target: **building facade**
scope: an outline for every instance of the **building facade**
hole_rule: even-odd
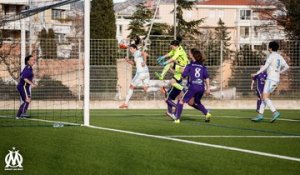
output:
[[[196,2],[192,9],[193,10],[185,11],[183,15],[186,20],[197,20],[203,18],[204,21],[199,28],[204,34],[208,31],[213,31],[218,25],[219,18],[222,20],[230,33],[231,41],[233,43],[238,43],[237,46],[246,44],[250,45],[254,48],[258,48],[265,43],[271,40],[281,40],[286,38],[282,28],[278,27],[275,22],[267,19],[263,19],[262,11],[268,10],[275,11],[276,7],[262,3],[258,4],[259,1],[245,0],[203,0]],[[125,6],[116,12],[117,38],[126,38],[130,31],[127,30],[130,22],[129,18],[133,13],[135,9],[134,5],[129,6]],[[159,3],[158,18],[154,21],[160,23],[165,23],[171,26],[174,26],[174,0],[161,0],[160,5]],[[151,9],[156,7],[155,2],[153,5],[153,0],[149,0],[144,3],[147,4],[152,4]]]

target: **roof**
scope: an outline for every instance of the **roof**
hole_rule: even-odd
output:
[[[207,1],[198,2],[198,5],[258,5],[258,2],[254,0],[205,0]]]

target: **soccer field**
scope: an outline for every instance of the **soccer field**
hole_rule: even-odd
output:
[[[224,174],[279,174],[299,174],[300,170],[300,111],[294,110],[281,110],[282,117],[274,123],[269,123],[271,113],[267,111],[266,119],[259,123],[250,122],[250,118],[255,116],[255,112],[248,110],[212,110],[213,120],[209,123],[204,123],[204,116],[193,110],[185,110],[180,124],[175,124],[165,116],[163,110],[91,110],[91,127],[73,126],[67,126],[60,128],[53,128],[51,123],[48,124],[40,121],[30,121],[30,125],[20,125],[16,123],[26,123],[22,120],[6,119],[0,119],[0,121],[15,120],[15,127],[2,125],[0,129],[0,151],[1,167],[0,174],[113,174]],[[23,171],[4,171],[5,163],[4,159],[11,147],[15,147],[23,157]]]

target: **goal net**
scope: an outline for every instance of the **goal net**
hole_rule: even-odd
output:
[[[84,42],[83,38],[84,30],[84,2],[76,0],[54,1],[36,1],[23,1],[19,3],[8,2],[3,5],[0,2],[0,12],[5,15],[1,16],[0,33],[1,37],[0,46],[0,97],[0,125],[4,126],[29,125],[53,125],[53,122],[62,122],[66,125],[80,124],[83,123],[84,73]],[[24,58],[28,55],[33,55],[36,60],[33,70],[34,77],[33,80],[38,86],[30,89],[32,100],[26,113],[22,114],[23,119],[16,119],[19,108],[22,103],[20,99],[20,95],[16,87],[20,79],[20,74],[24,66]]]
[[[135,67],[127,64],[123,57],[131,55],[125,45],[130,42],[125,40],[124,45],[115,39],[84,39],[85,30],[84,19],[84,1],[72,0],[64,0],[62,4],[56,5],[52,1],[32,0],[29,5],[27,1],[16,5],[8,0],[3,0],[6,4],[1,6],[0,12],[6,16],[0,16],[0,126],[46,125],[51,126],[57,122],[64,122],[64,124],[84,124],[85,118],[89,119],[89,109],[118,109],[119,104],[123,103],[129,88],[132,79],[136,72]],[[256,98],[255,91],[250,89],[251,81],[250,74],[256,72],[259,68],[260,62],[266,58],[267,52],[267,42],[258,45],[206,39],[183,40],[182,45],[187,52],[192,48],[197,48],[202,51],[206,59],[205,64],[208,68],[210,77],[212,96],[203,98],[211,100],[247,100]],[[159,56],[164,55],[170,51],[170,37],[156,37],[152,36],[147,51],[149,55],[147,62],[150,72],[150,91],[145,93],[141,87],[136,88],[130,102],[130,108],[148,109],[153,108],[165,109],[164,97],[159,90],[161,86],[168,86],[168,82],[155,77],[153,73],[162,71],[163,67],[159,66],[156,60]],[[276,91],[277,99],[299,99],[299,41],[281,41],[280,46],[280,51],[291,67],[287,74],[282,76],[282,82]],[[26,113],[30,118],[16,120],[16,116],[20,106],[20,95],[16,88],[20,78],[21,71],[24,66],[24,57],[30,54],[34,55],[37,63],[33,66],[34,80],[38,86],[31,89],[32,100]],[[174,74],[168,73],[164,79],[170,80]],[[90,113],[94,116],[102,114],[98,111]],[[14,13],[23,12],[19,16]],[[85,50],[89,51],[87,56]]]

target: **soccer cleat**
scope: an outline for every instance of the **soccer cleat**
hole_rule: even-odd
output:
[[[174,114],[170,113],[169,113],[167,110],[166,115],[173,120],[176,120],[176,118]]]
[[[128,105],[124,103],[118,107],[121,109],[128,109]]]
[[[175,125],[176,124],[179,124],[180,123],[180,119],[178,119],[174,120]]]
[[[262,114],[258,114],[256,117],[251,119],[253,122],[258,122],[263,120],[264,118]]]
[[[210,122],[210,118],[213,116],[209,113],[207,113],[205,117],[205,122]]]
[[[280,113],[277,111],[273,113],[273,116],[270,122],[273,123],[274,122],[280,117]]]
[[[164,78],[162,75],[156,72],[155,71],[155,75],[159,80],[163,80]]]
[[[29,115],[25,113],[23,113],[23,115],[22,113],[20,117],[23,118],[31,118],[30,115]]]

